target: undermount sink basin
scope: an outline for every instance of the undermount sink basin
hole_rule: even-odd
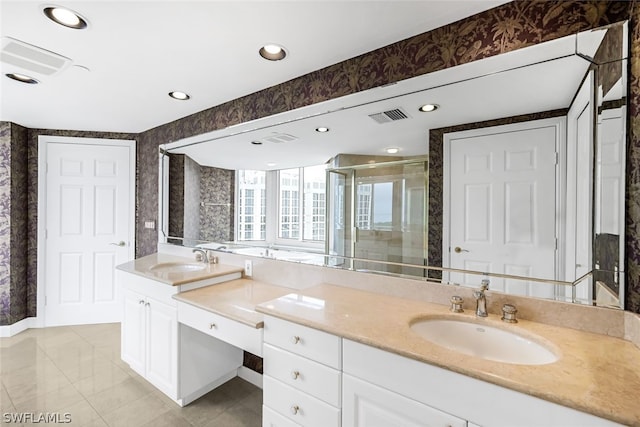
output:
[[[168,262],[157,264],[149,268],[150,271],[158,273],[183,273],[197,271],[205,269],[206,265],[202,263],[190,263]]]
[[[540,365],[552,363],[558,360],[558,356],[547,347],[516,332],[513,332],[483,324],[451,319],[434,318],[422,320],[412,324],[410,329],[423,338],[440,346],[472,356],[488,360],[512,364],[533,365]]]

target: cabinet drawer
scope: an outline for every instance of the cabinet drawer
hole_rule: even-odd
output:
[[[263,330],[250,327],[241,323],[182,302],[178,302],[178,322],[191,327],[199,331],[240,348],[258,356],[262,356],[262,342]]]
[[[266,406],[263,405],[262,416],[262,427],[300,427],[300,425],[295,423],[287,418],[274,411]]]
[[[337,407],[341,405],[341,373],[335,369],[264,343],[264,374],[275,378],[284,383],[307,393]]]
[[[334,426],[339,427],[341,420],[341,414],[340,410],[318,399],[285,384],[265,374],[263,380],[263,404],[289,419],[306,427],[329,427]]]
[[[339,370],[341,369],[342,361],[342,347],[341,338],[331,334],[277,318],[269,316],[265,316],[264,329],[264,338],[265,342],[281,348],[290,352],[306,357]]]

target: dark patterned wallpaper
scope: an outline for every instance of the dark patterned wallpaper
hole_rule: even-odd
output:
[[[627,186],[627,307],[640,313],[640,21],[637,1],[577,1],[519,0],[317,71],[144,132],[139,135],[116,134],[95,132],[53,131],[30,129],[28,133],[27,250],[27,316],[35,315],[37,211],[37,134],[99,137],[112,137],[137,140],[137,170],[136,255],[140,257],[157,251],[157,231],[143,228],[145,220],[158,220],[158,145],[254,119],[293,109],[427,73],[448,68],[578,32],[631,18],[630,111],[631,115]]]
[[[7,122],[0,122],[0,325],[5,325],[10,324],[10,260],[10,224],[11,200],[11,123]]]
[[[27,258],[28,240],[24,238],[27,227],[27,217],[24,213],[28,211],[27,188],[28,184],[27,153],[27,138],[28,132],[26,128],[13,124],[11,124],[11,205],[10,258],[10,271],[11,275],[10,286],[11,303],[10,312],[10,324],[29,316],[28,311],[28,289],[25,285],[27,281]]]
[[[201,167],[200,196],[200,201],[204,204],[199,208],[200,230],[200,239],[202,240],[222,242],[232,240],[234,235],[233,225],[234,209],[235,179],[235,171],[210,167]]]
[[[630,47],[628,113],[629,120],[628,129],[629,130],[626,172],[626,232],[625,238],[626,260],[626,296],[625,309],[640,314],[640,3],[635,0],[632,7],[630,33],[631,43]]]
[[[184,230],[184,208],[185,196],[184,192],[185,186],[185,156],[181,154],[169,154],[169,161],[168,200],[168,234],[171,236],[183,236]]]

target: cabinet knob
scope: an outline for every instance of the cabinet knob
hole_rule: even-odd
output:
[[[145,303],[145,301],[143,300],[139,300],[139,304],[141,305]]]
[[[291,375],[293,380],[297,380],[299,378],[300,374],[300,372],[298,371],[292,371]]]
[[[294,344],[296,344],[300,342],[301,338],[298,336],[294,336],[291,338],[291,342]]]
[[[217,326],[216,323],[210,323],[209,326],[210,329],[214,329],[218,327]]]
[[[292,405],[290,409],[292,414],[295,415],[297,415],[300,411],[300,409],[298,405]]]
[[[147,302],[146,301],[145,306],[149,307],[147,306],[150,306],[150,304],[151,303]]]

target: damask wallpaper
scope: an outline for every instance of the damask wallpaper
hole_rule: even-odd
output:
[[[11,123],[7,122],[0,122],[0,325],[10,324],[10,223],[11,199]]]
[[[138,257],[155,252],[157,243],[156,231],[143,228],[144,221],[158,219],[158,184],[157,151],[159,145],[246,121],[293,109],[427,73],[448,68],[578,32],[631,18],[631,45],[629,111],[630,115],[627,188],[627,308],[640,313],[640,12],[637,1],[568,1],[519,0],[334,65],[144,132],[138,135],[107,134],[91,132],[29,130],[27,151],[28,163],[27,219],[26,230],[28,235],[27,256],[26,316],[35,316],[37,209],[37,134],[102,137],[113,137],[137,140],[137,172],[136,253]],[[7,211],[0,206],[0,216]]]

